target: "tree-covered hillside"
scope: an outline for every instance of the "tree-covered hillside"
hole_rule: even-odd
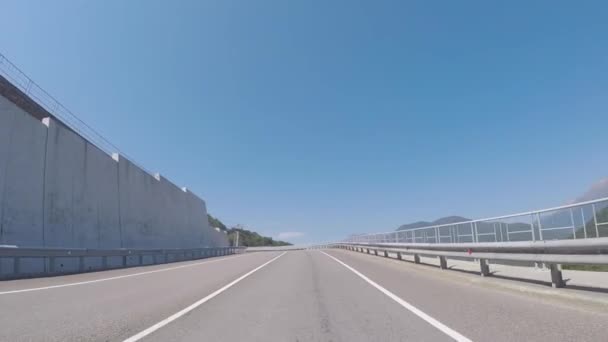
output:
[[[253,247],[262,246],[286,246],[291,245],[291,243],[275,240],[270,237],[262,236],[256,232],[250,231],[240,226],[229,228],[218,219],[208,214],[209,223],[212,227],[220,229],[227,232],[230,243],[234,245],[237,233],[235,232],[239,231],[239,246]]]
[[[219,228],[222,230],[227,230],[228,228],[218,219],[208,214],[207,216],[208,216],[209,225],[214,228]]]

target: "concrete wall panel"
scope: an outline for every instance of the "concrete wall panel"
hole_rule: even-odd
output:
[[[44,243],[45,247],[81,247],[80,242],[84,246],[88,245],[91,241],[85,241],[82,234],[79,230],[90,229],[89,225],[82,224],[91,216],[90,199],[85,199],[85,161],[86,141],[60,123],[54,120],[46,119],[48,123],[48,138],[46,148],[46,159],[44,205],[44,232],[45,236]],[[47,266],[51,271],[62,272],[77,271],[78,260],[74,258],[57,258],[48,261]]]
[[[151,175],[141,169],[124,157],[120,156],[118,160],[120,219],[122,231],[122,237],[123,247],[128,248],[158,248],[162,247],[162,241],[159,237],[159,218],[162,214],[162,210],[158,198],[160,190],[159,181]]]
[[[0,193],[2,206],[0,212],[0,218],[1,244],[15,244],[21,246],[41,246],[43,241],[42,220],[42,197],[47,127],[27,114],[4,98],[0,96],[0,133],[2,141],[0,148]]]
[[[84,203],[84,183],[85,163],[84,159],[86,146],[85,140],[54,120],[49,120],[49,130],[46,153],[47,157],[45,177],[44,210],[45,247],[79,247],[76,237],[77,224],[81,223],[89,213],[84,211],[89,203]]]
[[[114,248],[121,248],[121,241],[118,208],[118,163],[105,153],[59,122],[48,119],[48,139],[46,151],[46,170],[45,174],[44,215],[45,247]],[[48,267],[60,271],[76,271],[78,260],[71,258],[58,258]],[[100,267],[100,261],[96,258],[85,258],[85,269]]]
[[[181,246],[188,248],[194,246],[189,235],[185,227],[184,209],[186,204],[184,195],[182,190],[166,179],[159,175],[159,191],[158,204],[163,210],[163,215],[159,218],[160,226],[159,236],[169,245],[174,247]]]
[[[47,127],[4,98],[0,96],[0,244],[16,245],[26,247],[38,247],[43,245],[43,228],[42,218],[43,206],[42,199],[44,172],[45,148],[47,133]],[[22,259],[18,266],[23,273],[35,273],[43,270],[43,261],[39,259]],[[0,261],[0,275],[13,272],[13,261],[9,259]]]
[[[190,191],[185,190],[184,194],[186,195],[187,201],[187,223],[191,230],[197,232],[195,238],[197,239],[199,246],[210,247],[215,247],[212,238],[212,233],[213,229],[210,228],[207,217],[206,205],[204,201]]]

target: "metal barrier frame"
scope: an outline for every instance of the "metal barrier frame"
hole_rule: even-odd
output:
[[[214,247],[183,249],[97,249],[75,248],[22,248],[14,246],[0,246],[0,258],[13,258],[13,272],[9,275],[0,275],[0,279],[10,279],[21,278],[30,276],[59,275],[78,273],[139,266],[161,264],[165,263],[199,259],[243,253],[246,247]],[[20,262],[22,258],[41,258],[49,260],[48,264],[43,273],[25,274],[20,272]],[[55,270],[55,258],[79,258],[78,270],[70,271]],[[89,257],[102,257],[101,268],[87,270],[85,267],[85,258]],[[117,267],[108,267],[108,257],[121,257],[121,264]],[[143,256],[153,256],[153,262],[144,264]],[[128,264],[128,257],[137,257],[137,263],[133,265]],[[175,256],[175,260],[169,261],[169,256]]]
[[[599,199],[544,209],[500,216],[478,219],[467,221],[422,227],[413,229],[357,235],[352,236],[342,242],[355,243],[381,243],[394,242],[429,243],[429,239],[435,243],[441,243],[448,239],[454,244],[469,242],[478,243],[483,236],[494,236],[494,242],[511,241],[513,236],[523,234],[530,234],[530,241],[545,241],[544,233],[557,230],[572,230],[571,239],[577,239],[577,229],[582,228],[583,234],[582,239],[600,238],[600,227],[608,226],[608,222],[598,222],[597,213],[597,203],[603,203],[608,207],[608,196]],[[556,227],[543,227],[541,218],[541,214],[569,210],[571,225]],[[528,230],[510,230],[509,224],[515,224],[511,222],[494,222],[498,220],[508,220],[515,218],[527,218],[531,222],[518,222],[523,225],[530,225]],[[590,206],[593,216],[593,227],[596,235],[592,237],[588,236],[585,212],[586,206]],[[478,232],[478,223],[492,224],[494,232]],[[580,209],[581,226],[576,226],[574,209]],[[506,234],[502,234],[504,229]]]

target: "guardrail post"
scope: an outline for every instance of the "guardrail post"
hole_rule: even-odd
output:
[[[83,272],[85,269],[84,256],[80,256],[79,259],[79,272]]]
[[[376,249],[375,248],[374,253],[377,257],[378,255],[378,250]]]
[[[108,268],[107,265],[108,267],[107,262],[107,256],[102,256],[102,269],[106,269]]]
[[[55,257],[49,257],[49,272],[51,273],[55,273]]]
[[[143,255],[139,254],[138,257],[138,263],[141,267],[143,264]]]
[[[14,257],[13,260],[13,271],[16,275],[20,273],[20,257]]]
[[[127,256],[122,256],[122,266],[123,268],[127,266]]]
[[[385,249],[384,253],[384,257],[388,257],[388,253]]]
[[[439,256],[440,268],[441,269],[447,269],[447,261],[445,257],[443,256]]]
[[[397,252],[397,256],[398,260],[402,260],[402,253],[401,252]]]
[[[559,265],[557,264],[550,264],[551,277],[552,287],[555,288],[560,288],[565,287],[566,284],[563,279],[561,270],[559,269]]]
[[[371,254],[371,252],[369,248],[367,248],[367,254]]]
[[[479,259],[480,267],[480,275],[483,277],[488,276],[490,275],[489,266],[486,259]]]
[[[420,264],[420,256],[418,254],[414,254],[414,263],[419,264]]]

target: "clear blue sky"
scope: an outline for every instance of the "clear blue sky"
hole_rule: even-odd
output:
[[[602,1],[372,1],[22,1],[2,2],[0,50],[56,97],[140,163],[203,196],[211,213],[229,224],[240,223],[276,238],[281,232],[303,232],[297,242],[332,240],[353,233],[391,230],[404,223],[454,214],[483,217],[563,204],[581,194],[592,183],[608,174],[607,143],[608,115],[608,2]]]

